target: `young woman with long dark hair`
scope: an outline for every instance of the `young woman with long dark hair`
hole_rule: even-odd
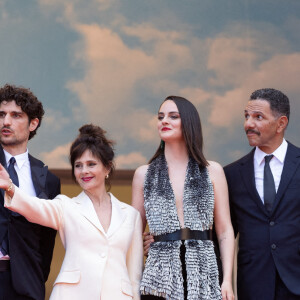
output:
[[[234,251],[234,236],[230,218],[227,184],[222,167],[218,163],[206,160],[203,154],[203,141],[201,124],[198,112],[193,104],[185,98],[174,96],[168,96],[158,110],[158,131],[161,142],[156,152],[147,165],[141,166],[136,170],[133,181],[133,194],[132,205],[139,210],[142,217],[143,229],[148,222],[150,233],[154,239],[150,247],[140,287],[142,299],[202,300],[227,299],[233,300],[232,281],[232,271]],[[220,288],[218,270],[212,237],[212,230],[214,222],[222,258],[223,274],[223,281]]]

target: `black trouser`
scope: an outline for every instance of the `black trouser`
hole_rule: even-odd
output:
[[[14,290],[11,279],[11,274],[10,270],[8,270],[0,272],[0,300],[34,300],[30,297],[20,295]]]
[[[187,299],[187,276],[186,269],[185,258],[186,248],[183,240],[183,242],[180,248],[180,255],[182,266],[183,286],[184,288],[184,299]],[[142,295],[141,298],[141,300],[154,300],[165,299],[164,297],[160,297],[151,295]]]

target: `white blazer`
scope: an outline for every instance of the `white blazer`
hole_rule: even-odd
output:
[[[16,187],[13,199],[5,194],[5,206],[11,210],[20,213],[31,222],[40,224],[58,230],[66,252],[60,272],[55,282],[50,300],[117,300],[140,299],[139,288],[143,264],[142,224],[140,215],[134,208],[118,200],[111,194],[112,212],[110,226],[106,234],[100,222],[90,199],[83,191],[76,198],[69,198],[63,195],[59,195],[51,201],[47,201],[34,197],[27,196]]]

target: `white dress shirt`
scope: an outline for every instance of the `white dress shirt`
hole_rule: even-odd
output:
[[[36,194],[33,183],[31,175],[31,171],[28,153],[28,149],[26,152],[18,155],[14,156],[16,160],[15,169],[17,173],[19,181],[19,188],[27,194],[31,196],[36,196]],[[9,166],[9,161],[12,156],[12,155],[4,150],[7,166]]]
[[[31,175],[31,171],[28,153],[28,148],[27,151],[24,153],[14,156],[16,160],[15,167],[15,169],[17,173],[19,181],[19,186],[22,191],[31,196],[36,196],[36,194],[33,183]],[[4,152],[7,166],[9,166],[9,161],[12,156],[11,154],[4,150],[3,149]],[[0,249],[0,259],[9,259],[9,255],[3,256]]]
[[[254,164],[255,180],[256,188],[261,199],[264,204],[264,197],[263,184],[264,176],[265,156],[273,154],[273,157],[270,162],[270,168],[274,179],[276,191],[277,192],[279,185],[284,164],[284,162],[287,150],[288,144],[284,138],[282,143],[273,153],[269,154],[265,153],[257,147],[254,154]]]

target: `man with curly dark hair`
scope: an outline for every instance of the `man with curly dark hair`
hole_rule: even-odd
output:
[[[3,206],[3,200],[4,191],[1,189],[0,198],[0,300],[43,300],[45,296],[45,283],[49,274],[56,232],[52,229],[31,223],[19,214],[11,212]],[[34,136],[41,123],[44,113],[43,105],[30,90],[22,87],[7,84],[0,89],[0,162],[8,171],[13,182],[28,194],[41,198],[52,199],[60,192],[60,180],[48,170],[48,167],[28,153],[27,145],[29,140]]]

